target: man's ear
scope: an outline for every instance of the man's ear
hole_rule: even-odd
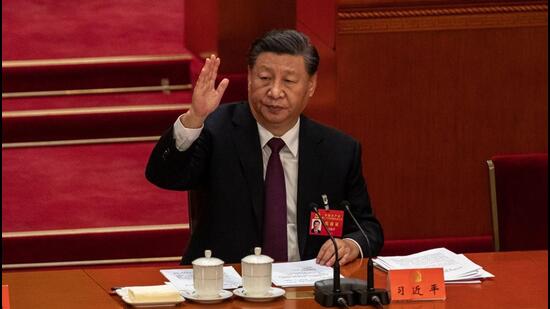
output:
[[[308,97],[312,97],[315,92],[317,83],[317,73],[314,73],[309,79],[308,83],[308,87],[307,91]]]
[[[250,67],[248,67],[247,70],[247,86],[248,92],[250,92],[252,79],[252,71]]]

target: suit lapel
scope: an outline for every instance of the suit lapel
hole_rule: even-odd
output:
[[[246,180],[251,197],[259,236],[262,231],[264,203],[263,198],[264,194],[263,167],[263,162],[257,124],[250,111],[248,104],[245,103],[237,106],[233,118],[233,142],[237,150],[242,170]]]
[[[300,255],[303,255],[308,234],[309,221],[310,211],[309,206],[311,202],[320,201],[319,182],[322,175],[323,161],[321,148],[323,139],[321,134],[315,129],[315,124],[305,117],[302,117],[300,122],[299,145],[298,183],[297,204],[297,230]]]

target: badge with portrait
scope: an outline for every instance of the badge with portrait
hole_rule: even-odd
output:
[[[343,227],[344,211],[340,210],[328,210],[320,209],[319,213],[333,237],[341,237],[342,235]],[[329,235],[323,225],[321,221],[315,212],[311,212],[310,221],[310,235],[327,236]]]

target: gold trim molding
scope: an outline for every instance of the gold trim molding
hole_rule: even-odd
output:
[[[2,98],[11,98],[34,97],[57,96],[79,95],[102,94],[124,93],[139,92],[157,92],[170,93],[171,91],[186,90],[192,89],[192,84],[184,84],[182,85],[170,85],[150,86],[128,87],[106,88],[79,89],[67,90],[34,91],[20,92],[10,92],[2,93]]]
[[[445,7],[401,9],[373,9],[369,8],[338,12],[338,34],[380,32],[417,31],[435,30],[466,29],[541,26],[548,26],[548,4],[531,4],[529,5],[495,5],[464,7]]]
[[[51,230],[28,231],[14,232],[2,232],[2,238],[35,237],[51,236],[70,235],[77,235],[90,234],[105,233],[128,232],[157,231],[159,231],[189,229],[189,224],[166,224],[162,225],[151,225],[129,226],[106,227],[92,228],[67,229]]]
[[[53,66],[76,65],[86,65],[109,64],[121,63],[142,62],[151,62],[174,61],[190,60],[193,57],[189,54],[172,54],[168,55],[138,55],[122,56],[100,57],[65,58],[61,59],[47,59],[25,60],[12,60],[2,61],[2,68],[15,68],[33,66]]]
[[[188,103],[175,104],[147,105],[112,106],[106,107],[90,107],[68,108],[53,109],[31,110],[3,111],[2,114],[2,118],[40,117],[47,116],[62,116],[75,115],[98,114],[117,113],[140,112],[176,111],[181,110],[182,112],[190,108],[190,104]]]
[[[18,142],[10,143],[2,143],[2,149],[33,147],[65,146],[70,145],[87,145],[91,144],[112,143],[122,143],[139,142],[158,141],[161,136],[141,136],[137,137],[128,137],[106,138],[84,139],[67,140],[47,141]]]
[[[17,269],[28,268],[51,267],[80,266],[100,265],[115,264],[145,263],[173,262],[177,262],[181,261],[181,256],[176,256],[174,257],[163,257],[141,258],[116,259],[100,260],[78,261],[56,262],[32,263],[10,264],[2,264],[2,270]]]
[[[497,13],[539,12],[547,12],[548,8],[548,4],[534,4],[532,5],[517,5],[497,6],[475,7],[440,8],[432,8],[404,9],[373,11],[362,11],[340,12],[338,14],[338,19],[354,19],[377,18],[406,17],[431,16],[454,15],[490,14]]]

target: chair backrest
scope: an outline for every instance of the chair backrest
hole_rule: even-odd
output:
[[[548,153],[530,153],[528,154],[517,154],[495,155],[488,161],[491,190],[491,196],[494,243],[496,251],[531,250],[548,249],[548,222],[547,218],[548,210]]]

